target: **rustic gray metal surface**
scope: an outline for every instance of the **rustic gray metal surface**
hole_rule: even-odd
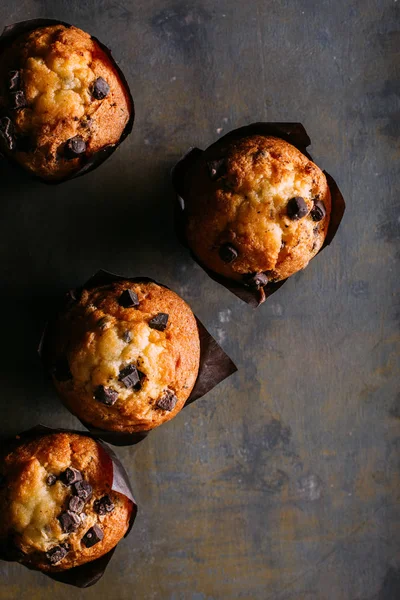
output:
[[[0,420],[2,433],[13,433],[41,422],[54,427],[80,427],[58,401],[40,366],[35,347],[52,298],[83,281],[100,267],[121,273],[153,277],[180,292],[237,363],[239,372],[134,448],[117,449],[131,476],[140,511],[131,535],[121,543],[102,581],[87,591],[73,590],[14,564],[0,563],[0,599],[90,598],[178,600],[252,599],[257,600],[394,600],[400,598],[399,401],[397,390],[399,327],[397,260],[399,256],[398,162],[399,158],[399,3],[394,0],[298,0],[196,0],[190,1],[134,0],[4,0],[0,5],[0,24],[41,16],[66,20],[88,30],[112,48],[131,85],[138,115],[133,134],[102,167],[86,176],[57,187],[46,186],[1,163],[2,201],[1,231],[2,341]],[[227,130],[256,120],[302,121],[311,135],[313,157],[336,178],[347,201],[346,217],[332,245],[255,312],[207,277],[173,238],[169,168],[190,145],[206,146]]]

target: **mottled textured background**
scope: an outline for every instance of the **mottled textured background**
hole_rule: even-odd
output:
[[[0,24],[41,16],[66,20],[91,32],[111,47],[130,83],[138,115],[133,133],[105,165],[83,178],[50,188],[1,163],[1,342],[2,343],[0,417],[2,433],[13,433],[42,421],[46,425],[79,427],[79,423],[61,406],[41,370],[35,347],[47,311],[59,292],[79,284],[100,267],[128,275],[146,275],[160,280],[181,294],[236,361],[240,371],[136,447],[118,450],[132,478],[140,512],[131,535],[120,544],[103,579],[91,590],[75,590],[15,564],[0,563],[0,598],[6,600],[70,599],[211,600],[244,598],[250,600],[394,600],[400,599],[400,395],[396,395],[400,311],[398,306],[400,105],[400,0],[175,0],[1,0]],[[347,213],[334,243],[256,312],[209,279],[176,241],[172,230],[170,167],[191,144],[204,147],[230,129],[258,120],[302,121],[311,136],[314,159],[336,178],[347,200]]]

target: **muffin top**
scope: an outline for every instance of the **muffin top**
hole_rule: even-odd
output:
[[[184,185],[185,210],[187,215],[186,237],[189,245],[202,264],[218,274],[256,288],[262,287],[269,281],[280,281],[304,268],[320,249],[325,239],[329,223],[331,204],[330,192],[325,175],[318,167],[295,147],[282,139],[268,136],[254,135],[233,141],[221,140],[203,153],[186,175]]]
[[[173,417],[180,411],[190,394],[198,374],[200,350],[199,336],[196,320],[190,308],[178,295],[164,287],[151,282],[119,281],[113,284],[82,291],[81,296],[59,318],[50,329],[47,347],[48,360],[52,365],[54,382],[60,395],[70,410],[86,423],[104,430],[130,432],[150,430]]]
[[[54,25],[34,30],[19,37],[1,54],[0,81],[0,130],[3,149],[31,172],[47,180],[57,180],[70,175],[81,168],[88,158],[103,148],[118,142],[130,117],[132,109],[130,98],[113,62],[90,35],[73,26]]]
[[[99,558],[113,548],[124,535],[128,529],[133,503],[124,495],[111,490],[113,475],[112,461],[104,449],[90,437],[69,433],[58,433],[43,436],[22,444],[0,461],[0,472],[2,480],[0,487],[0,542],[20,561],[43,571],[58,571],[68,569]]]

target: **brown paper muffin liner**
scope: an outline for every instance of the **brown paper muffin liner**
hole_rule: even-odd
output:
[[[123,84],[130,101],[131,107],[131,114],[128,122],[117,144],[110,145],[103,148],[87,159],[80,169],[71,175],[56,181],[48,181],[28,171],[10,155],[4,153],[0,153],[2,157],[16,165],[32,178],[37,179],[49,185],[55,185],[83,175],[95,169],[103,163],[118,147],[132,131],[135,116],[134,103],[128,83],[122,71],[114,59],[110,49],[99,41],[96,37],[90,36],[101,48],[105,53],[116,70]],[[60,24],[66,27],[72,27],[69,23],[62,21],[51,19],[38,18],[19,22],[6,26],[0,36],[0,54],[9,45],[13,43],[16,38],[37,28]]]
[[[196,316],[200,341],[200,362],[198,375],[192,391],[183,408],[201,398],[221,382],[237,371],[237,367],[207,330]],[[77,417],[84,426],[95,435],[114,445],[121,446],[136,444],[144,439],[151,431],[128,433],[101,430],[83,421]],[[133,282],[152,282],[163,287],[168,287],[150,278],[142,277],[130,278],[117,275],[106,271],[100,270],[87,281],[80,289],[89,289],[122,280],[127,280]],[[51,359],[46,349],[46,337],[51,327],[51,320],[46,326],[41,339],[38,350],[46,369],[50,370]],[[74,301],[80,290],[69,291],[60,309],[62,311],[66,303]]]
[[[130,484],[128,476],[122,464],[112,449],[94,434],[83,431],[59,428],[53,429],[40,424],[17,435],[12,438],[2,442],[0,449],[0,456],[15,449],[21,444],[36,438],[55,433],[73,433],[90,437],[100,444],[112,460],[113,468],[113,480],[111,489],[126,496],[133,502],[133,507],[129,527],[124,537],[128,535],[134,523],[137,513],[137,507]],[[95,560],[62,572],[50,573],[42,573],[53,580],[81,588],[86,588],[91,586],[98,582],[103,575],[111,558],[116,548],[116,546],[106,554]],[[21,562],[18,558],[17,554],[8,548],[0,548],[0,560],[11,562]],[[37,570],[32,567],[21,563],[30,570]]]
[[[228,142],[251,135],[261,135],[278,137],[290,143],[311,160],[313,160],[307,149],[311,141],[305,129],[301,123],[286,123],[259,122],[233,130],[217,140],[211,147],[224,141]],[[172,170],[172,182],[176,193],[175,214],[175,228],[178,239],[186,247],[190,249],[186,239],[185,231],[186,217],[185,213],[184,182],[186,173],[198,159],[203,152],[200,148],[193,147],[179,160]],[[224,277],[212,271],[202,264],[200,260],[191,252],[192,257],[212,279],[223,286],[245,302],[256,308],[279,289],[288,280],[283,280],[275,283],[271,282],[259,290],[251,290],[240,283]],[[345,211],[345,201],[335,181],[328,173],[324,171],[331,194],[332,205],[330,222],[326,238],[320,252],[331,243],[335,236]]]

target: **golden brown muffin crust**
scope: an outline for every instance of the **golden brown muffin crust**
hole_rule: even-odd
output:
[[[0,99],[0,109],[6,110],[14,125],[15,137],[19,140],[13,156],[28,170],[46,179],[55,180],[68,176],[81,167],[84,157],[88,157],[106,146],[117,144],[129,119],[132,109],[129,96],[112,62],[96,41],[87,33],[73,26],[53,25],[40,28],[19,37],[1,54]],[[86,148],[84,154],[69,159],[67,141],[77,137],[85,142]],[[110,90],[105,97],[97,99],[93,90],[98,78],[103,78]],[[10,90],[10,82],[13,72],[17,72]],[[14,109],[15,101],[23,107]],[[15,95],[22,92],[19,100]]]
[[[9,540],[22,552],[21,561],[43,571],[58,571],[68,569],[96,559],[110,551],[125,534],[128,528],[133,505],[126,496],[111,490],[113,475],[112,461],[103,448],[91,438],[73,433],[58,433],[44,436],[23,444],[0,461],[0,472],[5,479],[4,484],[0,489],[0,540]],[[65,470],[71,467],[78,470],[92,488],[92,495],[84,504],[82,512],[76,513],[79,525],[76,531],[68,534],[63,531],[59,517],[67,510],[70,499],[75,494],[74,487],[64,482]],[[104,535],[103,539],[91,547],[85,547],[85,535],[95,526],[99,527]],[[47,553],[65,544],[69,550],[59,562],[53,565]],[[110,512],[99,509],[99,500],[108,496],[114,507]],[[49,484],[49,476],[56,481]]]
[[[122,281],[113,284],[83,291],[81,297],[58,321],[53,328],[54,336],[50,342],[49,357],[56,365],[66,361],[70,375],[59,374],[56,367],[53,378],[59,394],[72,412],[85,422],[101,429],[128,432],[149,430],[174,417],[183,407],[191,392],[198,374],[200,351],[199,335],[196,320],[189,306],[175,293],[154,283]],[[124,373],[133,365],[141,379],[134,386],[131,381],[124,382]],[[161,314],[168,315],[166,327],[162,330],[152,327],[152,319]],[[124,297],[129,291],[137,296],[138,306],[125,307]]]
[[[328,229],[331,206],[330,191],[324,174],[316,165],[292,145],[279,138],[257,135],[253,135],[229,143],[222,140],[208,149],[188,173],[185,182],[185,207],[188,215],[186,235],[190,247],[202,263],[211,270],[231,279],[242,280],[246,274],[266,272],[270,281],[278,281],[288,277],[306,266],[322,247]],[[306,205],[306,215],[296,221],[288,216],[288,202],[295,197],[302,197]],[[230,262],[225,262],[219,254],[221,247],[227,245],[234,247],[238,256]],[[327,213],[318,223],[312,217],[313,202],[323,202]]]

